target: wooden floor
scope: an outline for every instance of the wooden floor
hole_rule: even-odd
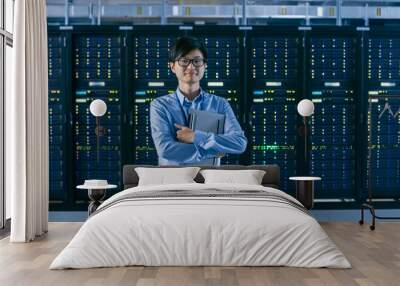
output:
[[[48,270],[49,264],[79,229],[82,223],[50,223],[49,233],[42,238],[27,244],[10,244],[8,237],[0,241],[0,286],[35,285],[69,286],[82,285],[132,285],[143,286],[164,285],[168,286],[191,285],[225,285],[229,286],[240,285],[252,286],[271,285],[376,285],[388,286],[393,285],[400,285],[400,223],[378,223],[376,231],[370,231],[367,225],[360,226],[356,223],[323,223],[322,225],[332,239],[344,253],[352,264],[353,268],[348,270],[332,269],[311,269],[280,267],[132,267],[77,270]]]

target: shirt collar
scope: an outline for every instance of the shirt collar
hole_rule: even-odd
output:
[[[188,100],[182,93],[179,88],[176,89],[176,93],[178,97],[180,103],[182,106],[185,102],[190,103],[195,102],[202,99],[203,97],[203,93],[204,93],[202,89],[200,87],[200,92],[198,96],[193,99],[193,101]]]

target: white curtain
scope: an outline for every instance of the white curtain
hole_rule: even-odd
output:
[[[10,242],[28,242],[48,231],[48,191],[49,187],[48,144],[48,66],[47,43],[47,29],[45,0],[16,0],[15,4],[14,33],[14,51],[13,93],[10,97],[6,98],[7,109],[6,114],[6,162],[7,170],[6,175],[7,187],[11,187],[11,233]]]

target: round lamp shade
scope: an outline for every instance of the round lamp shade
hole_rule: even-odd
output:
[[[314,112],[314,105],[312,101],[308,99],[303,99],[298,103],[297,108],[299,114],[305,117],[307,116],[311,116]]]
[[[97,100],[92,101],[90,105],[90,110],[91,114],[97,117],[101,117],[102,116],[106,113],[107,109],[107,105],[106,104],[103,100],[99,99],[95,99]]]

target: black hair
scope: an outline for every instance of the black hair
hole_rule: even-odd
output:
[[[192,37],[185,36],[177,39],[174,44],[171,48],[169,52],[169,62],[173,62],[178,59],[185,56],[186,55],[192,51],[197,49],[201,51],[201,52],[206,63],[208,56],[207,51],[203,43],[196,38]]]

